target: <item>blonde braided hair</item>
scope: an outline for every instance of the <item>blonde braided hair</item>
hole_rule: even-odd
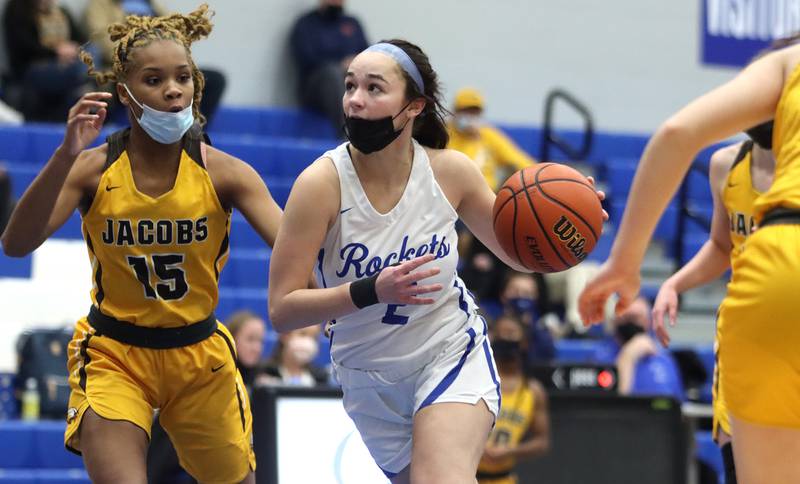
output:
[[[80,54],[81,59],[88,67],[88,74],[94,78],[99,85],[111,82],[124,82],[132,67],[131,54],[134,49],[144,47],[157,40],[174,40],[185,47],[194,85],[193,102],[193,115],[201,124],[205,124],[205,119],[199,111],[205,80],[202,74],[192,59],[190,46],[195,41],[209,36],[213,26],[211,20],[213,13],[206,4],[202,4],[194,11],[186,15],[174,14],[168,16],[156,17],[128,15],[123,22],[110,25],[107,30],[114,45],[112,70],[96,71],[93,57],[83,49]]]

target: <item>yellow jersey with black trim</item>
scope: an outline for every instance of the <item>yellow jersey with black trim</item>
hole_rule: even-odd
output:
[[[501,408],[489,438],[489,445],[514,447],[526,436],[529,429],[535,413],[535,396],[529,385],[524,381],[512,392],[505,391],[501,393]],[[481,459],[477,472],[491,474],[512,471],[517,461],[512,456],[497,463],[491,462]]]
[[[773,153],[776,161],[774,179],[770,189],[758,197],[755,204],[755,222],[759,223],[764,214],[778,207],[800,210],[800,62],[794,69],[785,83],[775,112],[773,134]]]
[[[193,128],[184,137],[177,175],[172,189],[156,198],[139,192],[135,184],[126,147],[129,130],[117,132],[108,137],[108,153],[105,167],[96,192],[82,216],[82,228],[93,270],[92,302],[102,313],[120,320],[146,327],[177,327],[194,323],[207,318],[217,306],[219,275],[227,259],[229,248],[230,212],[222,207],[205,166],[202,154],[202,133]]]
[[[753,187],[752,176],[752,155],[753,141],[745,141],[742,146],[736,158],[729,171],[722,193],[722,202],[729,217],[729,228],[732,245],[731,254],[732,260],[740,254],[744,247],[745,240],[756,229],[754,214],[755,201],[761,194]]]

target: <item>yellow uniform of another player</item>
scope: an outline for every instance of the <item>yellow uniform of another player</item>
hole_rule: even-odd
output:
[[[82,207],[83,231],[93,270],[92,306],[89,315],[78,322],[69,355],[71,393],[65,442],[71,451],[79,446],[77,429],[87,407],[105,419],[130,421],[149,433],[155,407],[160,409],[160,420],[176,447],[182,464],[191,474],[205,482],[226,481],[256,468],[251,446],[251,421],[246,391],[236,367],[235,351],[231,336],[223,325],[218,325],[213,312],[217,303],[219,274],[228,257],[230,211],[222,207],[205,167],[200,131],[191,130],[185,136],[174,187],[156,199],[137,191],[127,151],[128,130],[113,134],[108,138],[107,159],[95,196]]]
[[[760,194],[754,187],[752,179],[752,155],[753,141],[747,141],[743,144],[730,169],[724,186],[722,190],[721,199],[729,218],[729,225],[731,244],[731,260],[735,259],[743,250],[746,238],[755,230],[753,211],[755,200]],[[720,427],[726,434],[731,435],[730,423],[725,402],[725,398],[720,384],[719,365],[715,365],[713,392],[713,436],[717,440]],[[715,352],[719,356],[719,337],[720,327],[718,324]]]
[[[732,262],[733,276],[728,288],[728,295],[720,308],[720,371],[729,413],[744,421],[761,425],[800,428],[800,353],[797,348],[800,343],[800,313],[797,308],[797,299],[800,292],[800,156],[800,67],[796,67],[786,82],[774,118],[773,152],[776,159],[775,177],[771,188],[756,200],[754,213],[759,229],[748,239],[746,247]]]
[[[501,392],[501,408],[494,427],[489,439],[490,445],[507,446],[513,447],[523,439],[529,430],[535,413],[535,397],[533,391],[524,381],[512,392]],[[516,461],[510,457],[497,464],[488,462],[484,457],[480,462],[478,469],[478,480],[480,484],[517,484],[517,478],[513,471]]]

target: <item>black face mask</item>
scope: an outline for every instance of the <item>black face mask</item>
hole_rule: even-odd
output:
[[[625,344],[631,339],[635,336],[646,331],[637,323],[628,321],[629,322],[619,322],[616,324],[615,333],[621,344]]]
[[[393,120],[403,112],[410,103],[401,109],[400,113],[393,117],[389,116],[374,120],[355,118],[345,116],[344,132],[351,144],[362,153],[369,154],[380,150],[386,147],[400,135],[405,127],[405,123],[398,131],[394,129]]]
[[[518,360],[522,355],[522,349],[519,341],[500,339],[496,339],[491,342],[492,350],[495,358],[499,361],[510,362]]]
[[[331,19],[337,18],[342,15],[343,11],[343,6],[338,6],[328,5],[321,8],[320,12],[323,17]]]
[[[744,131],[751,139],[763,149],[768,150],[772,150],[773,121],[769,121]]]

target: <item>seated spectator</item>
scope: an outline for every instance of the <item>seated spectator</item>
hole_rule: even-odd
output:
[[[297,386],[310,387],[327,384],[330,376],[326,370],[313,366],[312,362],[319,352],[319,344],[318,339],[321,327],[316,325],[298,329],[280,334],[278,342],[270,358],[260,371],[255,384]]]
[[[477,477],[480,484],[501,484],[518,482],[513,472],[517,459],[530,459],[543,454],[549,450],[550,440],[550,428],[547,396],[541,384],[526,377],[524,370],[525,353],[527,349],[524,326],[519,319],[511,317],[502,317],[492,324],[489,335],[500,378],[501,396],[501,407],[478,468]]]
[[[343,117],[342,99],[344,92],[344,80],[345,70],[354,56],[369,46],[361,25],[357,19],[344,13],[344,0],[320,0],[319,5],[299,18],[294,24],[290,39],[291,51],[298,69],[298,94],[303,106],[320,113],[330,120],[337,135],[342,135]]]
[[[126,15],[151,16],[163,16],[168,15],[167,9],[156,0],[89,0],[84,12],[84,25],[94,48],[99,52],[96,58],[101,67],[111,67],[114,61],[113,44],[108,34],[107,30],[110,24],[123,22]],[[226,86],[226,78],[222,72],[207,68],[199,68],[205,80],[200,111],[209,123],[218,107]]]
[[[503,314],[497,318],[511,317],[518,320],[524,325],[526,332],[527,356],[526,365],[538,364],[550,361],[555,358],[556,351],[553,337],[550,330],[545,324],[545,318],[539,316],[545,312],[541,296],[544,291],[538,274],[516,272],[508,269],[502,284],[499,298]]]
[[[230,315],[226,325],[233,337],[237,353],[237,366],[247,389],[251,393],[262,359],[266,329],[266,324],[263,319],[252,312],[247,310],[241,310]]]
[[[536,161],[515,144],[511,139],[496,128],[488,124],[483,117],[484,109],[484,101],[482,95],[474,88],[464,88],[457,92],[454,102],[454,115],[448,126],[449,142],[447,147],[464,153],[478,164],[489,186],[496,191],[501,183],[515,171],[533,165]]]
[[[79,60],[79,46],[86,40],[68,12],[53,0],[9,0],[4,11],[5,38],[11,70],[11,78],[20,91],[19,108],[27,120],[60,121],[64,119],[75,100],[82,95],[89,83],[85,65]]]
[[[650,304],[640,296],[621,314],[614,319],[613,324],[615,338],[619,348],[615,358],[618,375],[618,392],[624,395],[660,395],[671,396],[680,401],[685,401],[685,392],[678,366],[670,353],[661,349],[650,332]]]

